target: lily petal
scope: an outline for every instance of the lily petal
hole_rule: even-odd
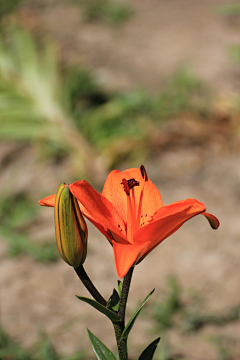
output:
[[[109,228],[113,233],[117,232],[124,243],[128,242],[126,236],[125,223],[120,215],[113,205],[103,196],[93,189],[91,185],[85,180],[81,180],[73,183],[69,186],[72,193],[79,201],[81,210],[86,217],[106,236],[111,243],[113,242],[112,236],[110,234],[108,230]]]
[[[146,255],[165,239],[181,227],[186,221],[195,216],[204,212],[206,209],[205,205],[201,203],[194,199],[188,199],[184,201],[179,201],[164,207],[160,208],[153,217],[153,221],[139,229],[134,235],[134,243],[138,244],[144,242],[146,238],[150,239],[150,243],[146,249],[144,253],[138,262],[140,262],[144,259]]]
[[[56,194],[52,195],[51,195],[44,198],[39,201],[39,204],[42,206],[53,207],[55,206],[55,202]]]
[[[220,225],[220,223],[218,219],[213,215],[209,213],[204,212],[204,213],[201,214],[204,215],[206,217],[210,224],[212,228],[216,230]]]
[[[113,247],[115,259],[116,268],[118,276],[122,278],[126,275],[129,269],[135,264],[138,259],[140,253],[149,245],[149,241],[138,245],[129,244],[127,245],[114,242],[113,243]]]
[[[125,222],[127,221],[127,201],[126,194],[123,189],[122,182],[123,178],[129,179],[133,178],[139,182],[140,186],[134,187],[135,198],[138,205],[142,186],[140,185],[145,181],[142,176],[140,169],[132,168],[121,172],[117,170],[113,170],[108,176],[105,183],[103,188],[102,195],[110,201],[118,211],[122,215]],[[150,215],[155,213],[159,208],[163,206],[162,199],[158,189],[152,182],[149,178],[144,185],[144,192],[142,206],[142,214],[146,214]]]

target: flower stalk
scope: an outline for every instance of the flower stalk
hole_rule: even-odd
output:
[[[125,327],[125,315],[128,296],[132,277],[133,273],[134,267],[131,267],[128,272],[124,278],[123,283],[120,300],[119,307],[118,315],[120,319],[120,320],[119,324],[114,324],[114,327],[117,344],[118,348],[119,358],[121,360],[128,360],[127,339],[121,339],[122,334]]]
[[[107,302],[99,292],[87,274],[82,264],[79,267],[75,268],[74,269],[79,278],[82,282],[83,284],[95,300],[104,306],[108,305],[107,304]]]

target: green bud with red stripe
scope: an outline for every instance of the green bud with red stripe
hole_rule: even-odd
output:
[[[60,254],[64,261],[75,268],[84,263],[87,253],[87,246],[88,232],[87,225],[80,210],[79,205],[77,200],[74,196],[70,191],[69,186],[62,182],[59,187],[56,195],[54,212],[55,224],[55,229],[57,246]]]

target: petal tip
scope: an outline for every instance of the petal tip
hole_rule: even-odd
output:
[[[55,205],[55,199],[56,195],[54,194],[55,195],[51,195],[44,198],[38,201],[38,202],[41,206],[54,207]]]
[[[207,213],[206,214],[205,212],[201,214],[204,215],[207,219],[208,220],[211,227],[215,230],[217,230],[220,225],[220,222],[219,221],[214,215]]]

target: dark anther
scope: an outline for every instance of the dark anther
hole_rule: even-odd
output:
[[[139,186],[140,183],[133,178],[128,180],[124,179],[123,178],[121,185],[122,183],[124,187],[124,191],[126,192],[124,183],[126,182],[127,185],[129,190],[133,188],[135,186]],[[128,193],[127,195],[129,195]]]
[[[147,217],[147,214],[145,214],[145,217]]]
[[[140,169],[143,179],[145,179],[145,181],[148,181],[148,178],[147,173],[145,168],[142,164],[140,168]]]
[[[120,225],[117,226],[120,227]]]
[[[130,189],[127,181],[124,177],[122,180],[122,183],[121,183],[123,186],[125,192],[129,197],[130,193]]]
[[[144,215],[141,215],[141,219],[143,216]]]
[[[135,186],[139,186],[139,182],[134,179],[129,179],[131,180],[127,180],[128,186],[129,184],[129,189],[131,189]]]

